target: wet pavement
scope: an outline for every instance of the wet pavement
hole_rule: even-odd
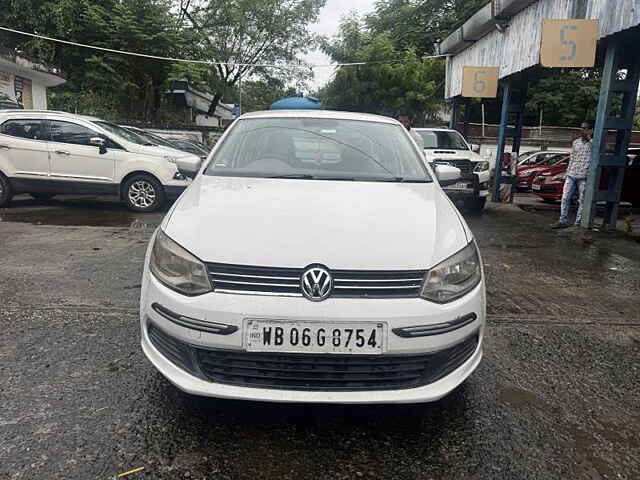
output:
[[[107,479],[134,468],[145,467],[127,479],[374,479],[640,479],[640,245],[617,234],[548,230],[556,214],[545,210],[524,211],[516,206],[491,205],[483,216],[467,218],[484,256],[489,302],[484,361],[468,382],[448,397],[434,404],[402,406],[322,406],[263,404],[191,397],[177,390],[155,372],[140,351],[137,312],[141,268],[147,241],[164,214],[134,215],[113,201],[64,198],[45,203],[22,197],[0,214],[0,479]]]

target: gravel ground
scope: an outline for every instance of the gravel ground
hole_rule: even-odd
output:
[[[197,398],[179,392],[153,370],[140,351],[137,312],[141,270],[146,244],[164,214],[133,215],[114,202],[66,198],[43,204],[24,197],[0,213],[0,479],[109,479],[130,469],[145,469],[122,478],[132,479],[392,479],[640,479],[640,246],[615,234],[548,230],[555,213],[492,204],[483,216],[468,219],[484,255],[489,301],[484,361],[467,383],[444,399],[433,404],[401,406],[319,406],[266,404]]]

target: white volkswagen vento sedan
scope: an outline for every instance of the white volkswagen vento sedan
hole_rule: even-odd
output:
[[[481,260],[473,235],[422,159],[422,153],[402,126],[393,119],[365,114],[324,111],[273,111],[248,114],[236,121],[214,148],[201,172],[174,205],[151,240],[144,268],[140,315],[143,351],[156,368],[177,387],[188,393],[215,397],[282,402],[401,403],[434,401],[448,394],[470,375],[481,361],[485,311],[485,292]],[[435,169],[441,183],[456,181],[460,171],[447,165]]]

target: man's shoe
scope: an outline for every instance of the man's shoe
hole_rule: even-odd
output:
[[[570,225],[566,223],[557,222],[557,223],[551,225],[551,228],[554,229],[561,229],[568,228]]]

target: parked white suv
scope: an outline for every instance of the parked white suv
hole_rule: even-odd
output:
[[[190,182],[188,175],[195,175],[200,167],[201,159],[191,154],[171,155],[165,150],[154,146],[147,146],[140,137],[114,124],[95,118],[50,111],[12,110],[0,112],[0,206],[7,204],[16,193],[28,193],[38,199],[48,199],[57,194],[117,194],[132,210],[147,212],[160,208],[166,199],[176,199]]]
[[[397,121],[384,117],[346,112],[286,110],[245,114],[230,127],[209,156],[208,164],[171,209],[152,238],[145,261],[140,302],[141,342],[145,355],[160,372],[182,391],[205,396],[280,402],[369,403],[405,403],[435,401],[452,391],[472,373],[481,360],[485,313],[485,291],[481,259],[471,230],[421,159],[422,153],[406,130]],[[456,182],[459,170],[448,166],[436,166],[439,179]]]
[[[484,159],[474,151],[461,134],[455,130],[436,128],[416,128],[412,130],[421,136],[424,142],[424,149],[426,161],[431,164],[439,164],[455,166],[461,170],[461,180],[455,184],[446,186],[445,190],[450,197],[455,200],[463,200],[466,208],[474,212],[480,212],[484,209],[489,192],[489,186],[491,174],[490,162]]]

